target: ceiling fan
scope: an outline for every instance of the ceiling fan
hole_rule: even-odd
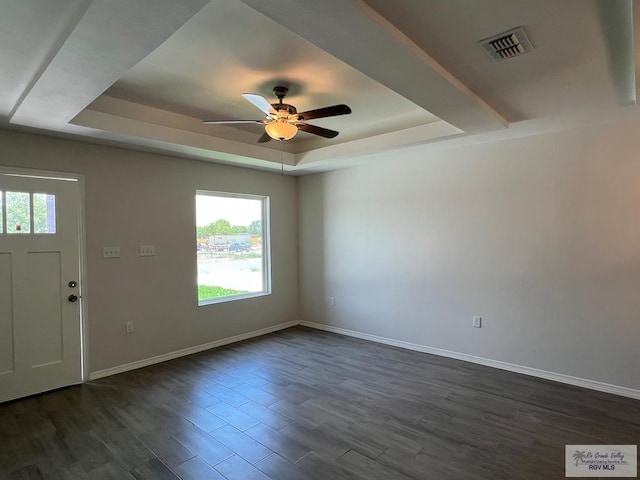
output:
[[[267,117],[262,120],[218,120],[202,121],[206,125],[227,124],[265,124],[265,133],[258,139],[259,143],[267,142],[273,139],[283,141],[292,139],[300,130],[327,138],[335,138],[340,132],[304,123],[304,121],[341,115],[350,114],[352,110],[347,105],[341,104],[298,113],[294,106],[282,102],[288,91],[287,87],[277,86],[272,90],[278,99],[278,103],[271,104],[261,95],[245,93],[242,96],[263,112]]]

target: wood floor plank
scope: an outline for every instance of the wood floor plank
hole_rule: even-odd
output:
[[[132,473],[127,471],[118,463],[109,463],[98,468],[89,473],[89,479],[112,480],[133,480],[136,478]]]
[[[131,473],[136,480],[180,480],[180,478],[174,473],[158,458],[155,458],[131,471]]]
[[[65,467],[61,467],[54,470],[48,475],[47,480],[80,480],[85,479],[89,477],[89,473],[78,463],[74,463]]]
[[[102,438],[104,445],[111,451],[113,456],[129,471],[134,469],[146,463],[156,456],[141,440],[129,431],[121,431]]]
[[[224,477],[199,457],[195,457],[174,468],[174,471],[179,475],[182,480],[224,480]]]
[[[410,478],[372,459],[353,450],[350,450],[338,459],[337,463],[351,471],[365,477],[368,480],[386,480],[392,478],[395,480],[410,480]]]
[[[227,424],[226,422],[206,409],[194,404],[186,404],[176,411],[185,419],[202,430],[209,432]],[[176,430],[187,428],[190,425],[186,424]],[[218,402],[213,405],[220,403]]]
[[[194,426],[174,434],[175,438],[182,444],[188,448],[210,465],[214,466],[228,458],[234,455],[234,452],[202,430]]]
[[[205,391],[211,395],[228,404],[236,407],[248,402],[252,400],[238,391],[232,389],[220,384],[209,386]]]
[[[236,455],[219,464],[215,467],[226,479],[231,480],[275,480],[270,478],[241,457]]]
[[[178,465],[195,456],[196,454],[173,437],[170,433],[160,429],[156,429],[148,432],[141,436],[140,439],[148,449],[152,452],[163,462],[171,467]]]
[[[312,480],[312,474],[276,454],[275,454],[268,457],[257,464],[256,467],[257,468],[274,480]]]
[[[270,427],[278,430],[291,423],[291,420],[279,414],[274,410],[253,402],[250,402],[237,408],[241,411],[260,422]]]
[[[29,465],[19,469],[12,472],[9,477],[10,480],[44,480],[45,478],[40,469],[35,465]]]
[[[230,425],[227,425],[210,432],[210,435],[247,461],[252,464],[256,463],[274,453],[261,443],[255,440],[249,436]]]
[[[303,471],[308,472],[313,480],[339,479],[344,480],[369,480],[365,471],[356,473],[348,469],[336,462],[328,460],[319,456],[314,452],[312,452],[297,462],[297,466],[301,468]]]
[[[319,430],[318,428],[310,429],[302,425],[292,423],[279,431],[291,440],[295,440],[305,446],[315,453],[330,461],[334,461],[350,449],[346,444],[340,442],[332,435],[327,433],[326,430]]]
[[[296,440],[266,425],[261,424],[248,429],[245,433],[257,441],[261,443],[288,461],[294,463],[312,451]]]

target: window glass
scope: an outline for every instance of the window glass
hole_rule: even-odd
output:
[[[33,209],[34,233],[39,234],[56,234],[56,199],[55,195],[42,193],[33,193]]]
[[[6,192],[5,196],[6,206],[6,233],[27,234],[31,232],[31,213],[30,194],[27,192]]]
[[[266,219],[268,204],[268,197],[198,191],[196,197],[196,245],[198,272],[198,300],[200,305],[204,305],[230,299],[243,298],[270,293],[269,283],[268,252],[266,237]]]

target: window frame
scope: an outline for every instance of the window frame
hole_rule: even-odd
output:
[[[195,230],[197,229],[197,196],[210,196],[228,198],[256,200],[261,201],[262,227],[262,266],[263,290],[259,292],[253,292],[242,294],[225,296],[202,300],[198,298],[197,290],[199,286],[198,281],[198,251],[196,246],[195,252],[196,256],[196,296],[198,307],[200,307],[270,295],[272,294],[271,282],[272,272],[271,272],[270,205],[270,197],[266,195],[249,194],[234,192],[225,192],[201,189],[196,189],[194,198],[195,214],[196,221],[194,227],[194,233],[197,241],[197,234]]]
[[[24,191],[21,187],[15,188],[10,187],[9,189],[0,190],[0,236],[6,236],[10,237],[17,236],[25,236],[23,237],[47,235],[48,236],[53,236],[57,235],[57,225],[58,213],[57,195],[43,189],[36,191]],[[28,195],[29,208],[28,209],[29,221],[28,225],[29,231],[10,231],[8,221],[10,212],[7,203],[7,193]],[[53,231],[36,231],[35,199],[36,195],[52,196],[54,198],[53,215]],[[24,176],[22,175],[13,175],[16,176]],[[34,178],[42,178],[40,177],[31,177]],[[30,177],[25,175],[29,179]]]

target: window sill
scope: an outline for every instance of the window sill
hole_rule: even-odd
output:
[[[199,307],[203,306],[212,305],[234,301],[247,299],[271,295],[271,291],[265,291],[261,292],[255,292],[239,295],[200,300],[198,302]]]

